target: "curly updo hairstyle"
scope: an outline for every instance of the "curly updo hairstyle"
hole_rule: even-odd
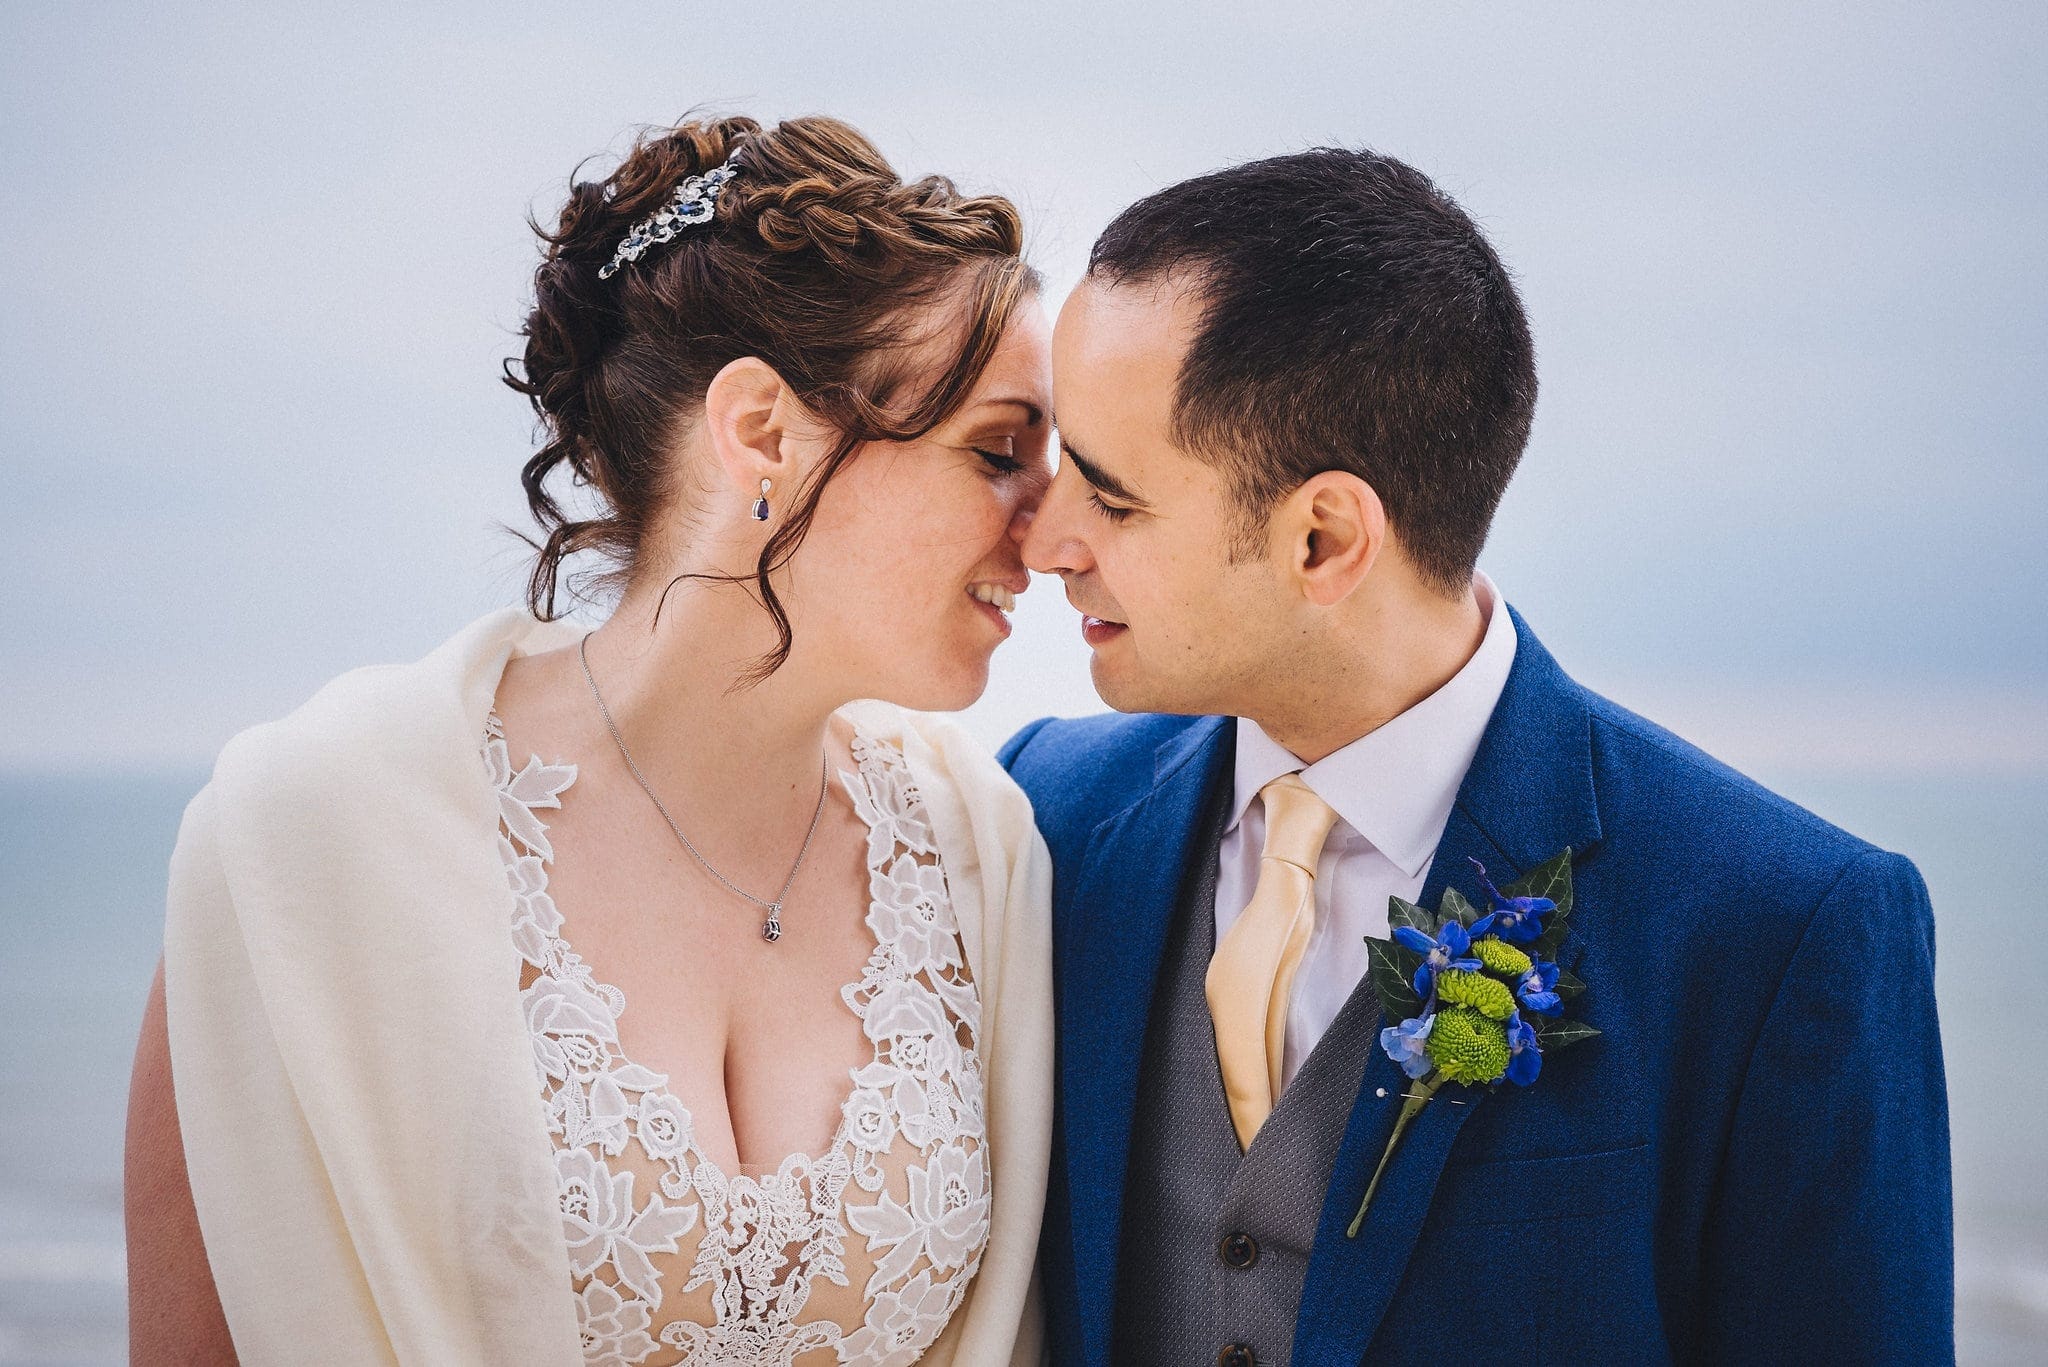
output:
[[[505,382],[532,401],[546,440],[522,471],[528,506],[544,534],[528,584],[528,605],[541,619],[554,619],[565,559],[588,549],[609,558],[614,585],[630,576],[657,516],[675,487],[668,461],[676,433],[700,408],[712,377],[735,358],[761,358],[841,440],[800,487],[762,550],[749,582],[776,625],[780,642],[750,676],[764,678],[787,658],[792,639],[788,615],[769,580],[803,542],[825,485],[863,443],[919,438],[953,415],[977,381],[1037,276],[1023,260],[1021,218],[1007,198],[964,195],[942,176],[904,183],[865,136],[837,119],[803,116],[766,129],[748,117],[693,121],[642,136],[609,178],[575,182],[555,228],[535,227],[545,245],[521,362],[506,361]],[[722,187],[713,218],[599,279],[627,230],[668,201],[683,178],[711,170],[736,153],[737,176]],[[922,308],[958,302],[959,340],[949,364],[937,372],[910,364]],[[548,485],[562,466],[603,505],[589,518],[571,518]]]

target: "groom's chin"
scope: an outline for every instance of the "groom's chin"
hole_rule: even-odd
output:
[[[1105,661],[1101,652],[1091,655],[1090,669],[1093,685],[1104,704],[1118,712],[1139,713],[1169,710],[1160,706],[1159,690],[1147,687],[1141,678],[1133,678],[1128,670]]]
[[[1128,691],[1117,676],[1115,671],[1107,667],[1098,653],[1091,652],[1090,665],[1091,681],[1102,702],[1113,710],[1127,712],[1143,710],[1127,703]]]

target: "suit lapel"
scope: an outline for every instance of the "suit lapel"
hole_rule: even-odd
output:
[[[1189,859],[1204,796],[1230,751],[1228,718],[1199,718],[1159,748],[1155,756],[1154,786],[1144,798],[1094,829],[1066,916],[1074,930],[1062,977],[1062,1086],[1075,1275],[1087,1362],[1107,1364],[1126,1173],[1140,1061],[1166,935]]]
[[[1376,1044],[1331,1174],[1296,1323],[1293,1361],[1301,1367],[1353,1367],[1369,1346],[1402,1279],[1459,1129],[1479,1105],[1504,1104],[1481,1089],[1448,1087],[1420,1111],[1401,1140],[1356,1239],[1344,1235],[1385,1146],[1410,1083]],[[1448,884],[1478,895],[1468,858],[1478,858],[1498,881],[1507,881],[1569,846],[1579,855],[1601,837],[1592,778],[1589,719],[1583,692],[1565,676],[1518,615],[1516,659],[1435,854],[1421,898],[1433,908]],[[1569,960],[1575,947],[1569,939],[1559,958]]]

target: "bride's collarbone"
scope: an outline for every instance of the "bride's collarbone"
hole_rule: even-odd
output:
[[[555,849],[551,879],[588,886],[606,904],[643,905],[665,914],[701,907],[704,915],[743,912],[752,905],[733,888],[771,902],[787,883],[785,903],[791,907],[810,902],[866,904],[868,830],[839,776],[855,771],[850,752],[836,744],[829,755],[822,793],[809,787],[777,797],[773,820],[763,817],[757,797],[733,793],[665,792],[660,807],[611,756],[600,754],[579,768],[576,782],[559,809],[545,814]]]
[[[639,838],[586,839],[565,820],[558,823],[548,889],[564,921],[562,935],[601,975],[606,968],[664,980],[663,986],[714,998],[728,994],[743,1002],[766,990],[792,990],[815,978],[853,983],[876,945],[867,922],[871,889],[862,857],[867,833],[821,829],[813,855],[784,896],[779,916],[785,936],[771,943],[762,932],[770,910],[722,885],[679,851]],[[779,891],[760,883],[740,885],[764,901]]]

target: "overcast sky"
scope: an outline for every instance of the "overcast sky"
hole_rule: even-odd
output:
[[[344,667],[418,655],[477,613],[517,598],[524,550],[494,524],[524,524],[516,472],[532,445],[529,411],[495,379],[522,313],[536,251],[524,215],[552,215],[577,161],[703,102],[765,118],[826,111],[862,126],[907,173],[938,171],[1018,200],[1057,299],[1098,228],[1130,198],[1223,163],[1325,143],[1372,146],[1417,164],[1472,210],[1521,279],[1538,343],[1542,391],[1534,437],[1483,564],[1577,675],[1733,755],[1899,768],[2048,768],[2048,613],[2044,613],[2048,338],[2048,21],[2040,4],[1330,5],[905,4],[327,7],[285,24],[277,6],[40,6],[0,1],[0,442],[12,540],[0,662],[0,765],[200,764],[233,730],[287,710]],[[993,739],[1030,714],[1096,710],[1074,617],[1051,580],[1038,584],[973,723]]]

